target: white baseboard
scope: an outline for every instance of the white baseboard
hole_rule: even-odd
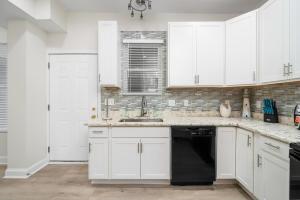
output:
[[[107,184],[105,185],[116,184],[120,185],[124,184],[129,185],[131,184],[136,185],[146,185],[144,184],[153,185],[157,185],[155,184],[162,185],[170,185],[170,180],[140,180],[142,179],[134,180],[135,179],[129,180],[116,180],[106,179],[108,180],[102,179],[97,179],[99,180],[94,179],[90,181],[92,182],[90,183],[95,184]]]
[[[7,163],[7,156],[0,156],[0,165],[6,165]]]
[[[44,159],[39,161],[28,168],[7,168],[5,174],[4,178],[9,179],[25,179],[29,177],[37,172],[43,168],[48,164],[48,158],[44,158]]]

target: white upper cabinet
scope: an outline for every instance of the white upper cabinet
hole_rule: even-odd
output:
[[[291,40],[290,47],[290,74],[291,72],[290,78],[300,78],[300,11],[299,13],[300,7],[300,1],[298,0],[290,0],[290,42]]]
[[[257,55],[257,11],[255,10],[227,21],[226,24],[226,75],[225,77],[227,85],[245,85],[254,84],[256,81]]]
[[[224,43],[225,31],[223,22],[171,22],[169,25],[169,45],[168,49],[169,55],[169,66],[168,70],[169,74],[168,80],[169,78],[168,86],[171,87],[206,85],[206,86],[213,85],[222,85],[224,82],[224,58],[225,48]]]
[[[262,83],[267,82],[271,82],[284,80],[288,78],[288,74],[289,52],[289,0],[270,0],[259,9],[260,27],[260,80]]]
[[[169,66],[168,75],[169,73],[168,80],[168,86],[192,86],[195,84],[196,68],[196,35],[194,23],[182,22],[175,22],[173,23],[169,23],[168,40],[169,38],[168,47],[168,60]]]
[[[224,66],[225,60],[224,62],[225,52],[225,26],[224,22],[201,22],[196,24],[196,31],[197,37],[196,35],[197,45],[197,77],[196,82],[200,85],[224,85]]]
[[[118,25],[116,21],[98,21],[98,58],[100,78],[100,85],[107,87],[120,87],[120,79],[119,56],[119,40]]]

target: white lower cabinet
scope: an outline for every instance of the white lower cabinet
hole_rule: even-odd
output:
[[[263,198],[263,192],[264,190],[263,186],[263,182],[262,177],[263,179],[262,157],[262,140],[260,135],[256,134],[254,136],[254,189],[253,193],[256,198],[260,200],[264,199]]]
[[[288,200],[289,198],[289,163],[267,152],[263,152],[262,159],[262,185],[264,189],[264,191],[263,200]]]
[[[167,138],[114,138],[112,141],[112,179],[170,179],[170,154],[169,139]]]
[[[235,179],[236,151],[236,128],[234,127],[221,127],[217,129],[217,179]]]
[[[89,159],[89,179],[94,180],[115,180],[170,180],[170,128],[166,127],[128,127],[98,128],[89,127],[89,146],[90,150]]]
[[[255,154],[256,159],[254,171],[254,196],[259,200],[289,200],[289,160],[288,153],[289,145],[267,138],[260,136],[255,136]]]
[[[109,143],[108,138],[90,138],[89,141],[89,179],[108,179],[109,177],[109,151],[108,153],[109,147]]]
[[[144,138],[142,139],[141,140],[141,147],[140,151],[141,155],[141,179],[170,179],[170,142],[168,138]]]
[[[114,138],[112,139],[111,156],[112,161],[111,159],[112,164],[111,171],[111,178],[114,179],[140,179],[140,155],[139,151],[140,139],[136,138]]]
[[[245,187],[248,191],[252,193],[253,191],[253,133],[242,129],[237,128],[236,152],[236,177],[237,181]]]

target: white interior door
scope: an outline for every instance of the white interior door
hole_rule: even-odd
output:
[[[55,161],[84,161],[88,160],[88,129],[85,125],[88,121],[92,112],[92,108],[97,109],[97,55],[51,55],[50,58],[50,110],[50,160]]]

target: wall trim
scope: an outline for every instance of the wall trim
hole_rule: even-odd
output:
[[[7,168],[5,174],[4,178],[7,179],[24,179],[28,178],[43,168],[48,165],[48,157],[45,158],[35,163],[31,166],[28,168]]]
[[[6,165],[7,163],[7,156],[0,156],[0,165]]]

